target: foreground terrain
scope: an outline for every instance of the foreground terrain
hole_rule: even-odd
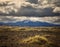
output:
[[[8,26],[0,26],[0,47],[60,47],[60,27],[22,27],[12,26],[14,27]]]

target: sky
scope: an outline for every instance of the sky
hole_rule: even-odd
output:
[[[60,0],[0,0],[0,22],[6,23],[11,22],[13,23],[16,22],[20,21],[29,20],[34,22],[38,21],[42,22],[46,22],[56,24],[60,24]]]

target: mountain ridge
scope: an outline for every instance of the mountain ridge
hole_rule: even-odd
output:
[[[56,24],[44,22],[35,21],[37,22],[30,21],[26,20],[28,21],[25,20],[24,21],[20,21],[13,23],[9,22],[11,23],[6,23],[0,22],[0,25],[4,25],[11,26],[32,26],[30,27],[39,26],[60,26],[60,24]]]

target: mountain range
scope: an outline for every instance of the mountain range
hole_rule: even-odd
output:
[[[56,24],[44,22],[35,21],[37,22],[30,21],[26,20],[28,21],[25,20],[23,21],[19,21],[14,23],[10,22],[11,23],[6,23],[0,22],[0,26],[4,25],[11,26],[23,26],[21,27],[27,26],[34,27],[45,26],[60,26],[60,24]]]

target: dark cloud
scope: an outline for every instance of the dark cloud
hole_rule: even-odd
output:
[[[40,8],[34,8],[31,6],[25,6],[27,7],[22,6],[21,8],[17,13],[18,15],[27,16],[37,16],[41,17],[48,16],[57,16],[55,15],[59,16],[60,14],[58,13],[53,13],[53,8],[49,7],[43,8],[44,9]]]
[[[34,3],[34,4],[38,4],[38,0],[27,0],[27,2]]]
[[[11,15],[16,16],[14,15],[21,16],[35,16],[39,17],[50,16],[60,16],[60,2],[59,4],[60,0],[55,0],[57,1],[53,0],[49,1],[51,0],[38,0],[40,1],[36,0],[25,0],[27,1],[23,0],[21,4],[21,0],[18,4],[18,2],[16,3],[15,1],[11,2],[4,2],[0,3],[0,7],[1,5],[0,10],[0,15]],[[59,7],[59,10],[56,9],[56,7]],[[16,0],[16,1],[17,1],[18,0]],[[24,3],[24,1],[25,1],[25,2]],[[20,6],[20,7],[19,8],[19,6]]]

